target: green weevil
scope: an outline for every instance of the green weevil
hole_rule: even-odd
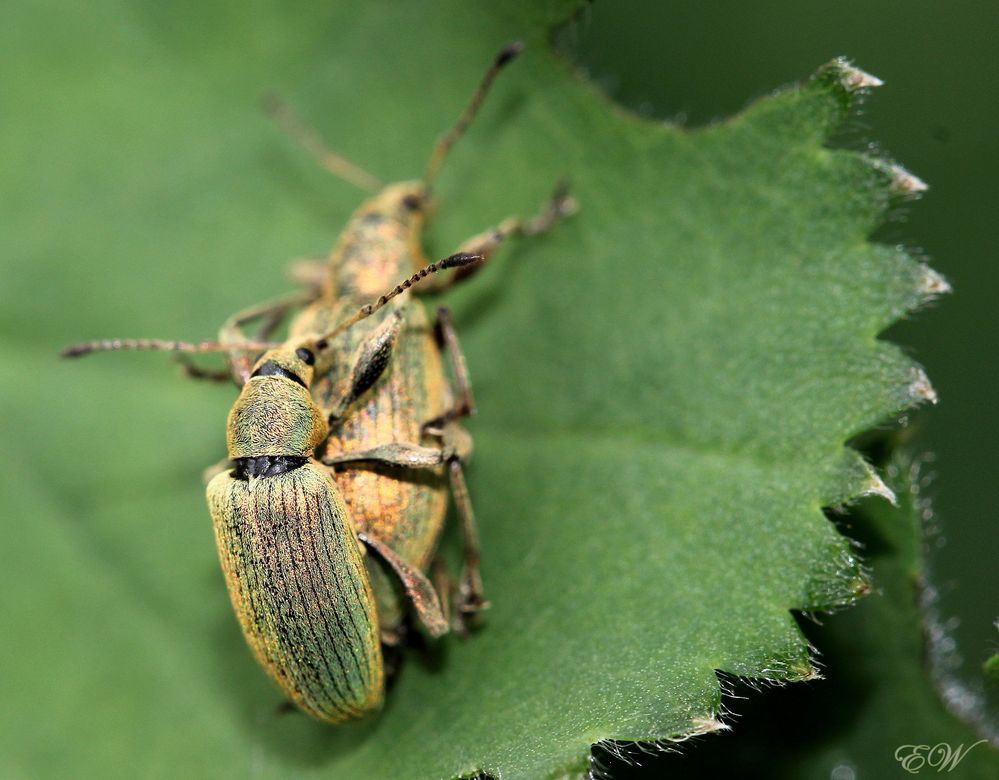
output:
[[[144,340],[92,342],[65,351],[74,356],[107,349],[164,349],[181,353],[228,352],[228,370],[221,375],[187,366],[192,376],[232,377],[243,388],[228,421],[230,467],[217,472],[209,483],[208,495],[220,557],[233,605],[248,643],[262,666],[301,710],[333,724],[378,708],[385,692],[381,645],[399,643],[409,605],[432,637],[447,632],[451,587],[438,566],[433,587],[426,578],[446,516],[448,487],[454,496],[465,539],[465,567],[456,595],[455,625],[461,627],[486,605],[479,576],[477,536],[462,467],[472,445],[458,422],[475,411],[467,371],[447,309],[439,309],[433,329],[421,304],[406,291],[431,273],[453,269],[442,282],[423,286],[437,291],[471,275],[507,236],[539,234],[575,207],[562,188],[531,221],[512,218],[468,241],[451,258],[426,266],[419,241],[431,201],[431,185],[449,150],[469,125],[497,73],[522,47],[514,43],[495,59],[454,128],[438,140],[422,180],[386,186],[331,151],[282,104],[270,102],[277,119],[332,172],[361,186],[381,189],[351,218],[325,269],[306,291],[246,310],[226,321],[217,344]],[[290,311],[301,307],[282,346],[262,341]],[[364,303],[416,268],[422,269],[373,303]],[[242,328],[257,319],[265,322],[256,340],[248,339]],[[453,390],[443,366],[442,353],[448,357],[455,380]],[[359,540],[375,553],[366,556]]]
[[[359,534],[329,468],[316,461],[315,453],[329,435],[328,412],[320,408],[310,392],[314,377],[330,370],[342,353],[335,350],[336,338],[432,273],[468,265],[483,258],[461,252],[423,268],[327,334],[293,337],[281,345],[253,342],[242,336],[241,327],[271,308],[258,306],[229,319],[218,342],[191,343],[140,339],[90,342],[69,347],[62,354],[70,358],[105,350],[145,349],[195,353],[223,351],[231,353],[233,370],[242,389],[229,414],[227,426],[228,466],[210,479],[206,492],[220,560],[234,610],[245,638],[260,665],[297,706],[317,719],[336,724],[379,708],[384,696],[384,675],[377,608],[363,559],[362,542],[372,548],[395,572],[429,632],[438,637],[449,628],[432,584],[379,540]],[[345,398],[360,397],[377,382],[386,365],[385,338],[370,340],[352,356]],[[266,349],[254,365],[246,364],[239,356]]]

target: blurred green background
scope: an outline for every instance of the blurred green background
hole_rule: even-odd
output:
[[[867,99],[862,111],[842,132],[838,144],[859,150],[871,142],[926,182],[930,189],[922,199],[901,210],[877,233],[878,240],[920,249],[955,288],[935,309],[893,327],[886,337],[906,347],[926,368],[941,402],[910,417],[909,448],[936,455],[928,470],[937,474],[930,492],[936,514],[927,543],[931,584],[940,592],[935,613],[948,632],[937,645],[939,668],[985,696],[993,723],[999,706],[996,686],[983,683],[980,664],[999,647],[995,621],[999,614],[999,534],[996,522],[995,493],[999,454],[999,412],[993,402],[999,376],[999,320],[996,315],[999,278],[999,102],[995,99],[999,78],[999,4],[988,0],[945,4],[928,0],[844,0],[835,4],[784,0],[762,3],[710,0],[695,3],[621,0],[613,3],[596,2],[558,34],[559,45],[600,88],[617,101],[643,115],[696,127],[728,116],[782,84],[805,76],[825,61],[842,54],[886,83]]]

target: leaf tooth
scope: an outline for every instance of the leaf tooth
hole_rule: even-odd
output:
[[[933,299],[941,295],[952,292],[952,288],[947,279],[927,265],[923,264],[920,269],[921,273],[918,282],[918,290],[925,302]]]
[[[897,163],[891,163],[888,168],[890,179],[890,188],[893,195],[909,198],[916,198],[928,190],[928,185],[921,179],[913,174]]]
[[[857,496],[878,496],[885,499],[894,506],[898,507],[898,501],[894,492],[884,481],[873,467],[865,461],[864,466],[867,472],[868,481],[861,489]]]
[[[837,58],[836,62],[839,68],[840,73],[839,77],[840,83],[844,90],[853,93],[883,86],[883,80],[869,73],[854,66],[844,58]]]
[[[820,68],[812,78],[819,81],[831,82],[849,96],[861,96],[873,89],[881,86],[885,83],[877,77],[856,67],[846,57],[838,57]]]
[[[907,389],[907,394],[911,404],[914,405],[924,402],[928,402],[935,405],[938,401],[938,397],[925,372],[920,366],[913,369],[913,377]]]
[[[695,718],[691,719],[692,730],[686,737],[702,735],[710,733],[727,731],[731,730],[731,726],[715,716],[707,716],[709,717]]]

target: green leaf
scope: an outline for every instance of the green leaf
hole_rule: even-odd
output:
[[[306,10],[275,3],[159,4],[105,0],[84,6],[14,3],[0,41],[15,67],[0,72],[0,91],[17,108],[2,125],[4,194],[12,209],[0,241],[14,264],[4,268],[4,382],[6,551],[11,561],[0,570],[12,626],[2,640],[0,760],[6,775],[445,777],[485,770],[507,778],[552,776],[585,768],[591,743],[678,736],[721,728],[717,671],[780,683],[814,676],[807,645],[789,612],[847,605],[868,588],[856,555],[820,510],[884,486],[845,440],[933,394],[920,368],[876,334],[947,286],[940,277],[901,250],[866,241],[908,180],[887,161],[822,146],[865,88],[865,75],[840,61],[724,123],[694,132],[644,122],[613,108],[548,49],[550,31],[576,3],[329,4]],[[508,214],[533,211],[559,178],[569,174],[582,211],[547,237],[506,248],[487,270],[451,297],[477,391],[476,456],[470,475],[484,549],[483,573],[492,605],[484,630],[408,659],[380,717],[335,730],[277,710],[279,700],[241,642],[217,567],[198,474],[222,455],[229,390],[179,382],[160,355],[115,355],[57,364],[54,353],[67,342],[110,336],[207,337],[228,313],[285,289],[281,267],[292,257],[326,252],[359,197],[322,173],[261,118],[255,100],[268,88],[287,95],[338,150],[385,178],[413,177],[496,50],[519,37],[529,50],[504,76],[439,181],[440,212],[426,243],[435,257]]]

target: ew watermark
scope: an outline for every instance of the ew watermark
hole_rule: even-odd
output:
[[[912,774],[917,774],[925,768],[940,773],[953,771],[974,747],[985,743],[989,740],[982,739],[965,748],[963,744],[953,747],[949,744],[941,742],[934,745],[923,744],[919,745],[907,744],[898,746],[893,756],[899,763],[902,769]]]

